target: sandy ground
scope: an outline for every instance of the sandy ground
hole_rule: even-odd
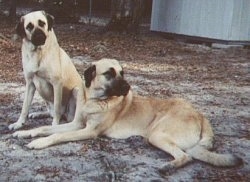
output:
[[[250,50],[245,48],[215,49],[201,45],[194,45],[166,39],[160,36],[144,31],[139,35],[132,35],[100,32],[98,27],[79,25],[56,25],[55,30],[60,44],[72,58],[81,76],[90,62],[105,57],[119,59],[124,67],[126,76],[134,91],[142,95],[164,98],[175,97],[181,97],[189,100],[210,119],[215,132],[215,141],[214,150],[221,153],[233,153],[241,157],[244,161],[244,165],[233,168],[217,168],[195,160],[186,166],[174,171],[169,171],[165,174],[159,173],[159,168],[167,161],[172,160],[171,156],[153,147],[140,137],[132,137],[125,140],[118,140],[105,138],[67,143],[40,150],[29,150],[25,146],[32,139],[16,139],[11,136],[12,132],[6,128],[9,124],[18,120],[24,95],[24,81],[21,64],[20,41],[14,42],[10,41],[13,34],[14,25],[1,22],[0,29],[4,39],[0,38],[0,104],[0,181],[143,181],[250,181],[250,95]],[[28,129],[44,125],[51,124],[52,118],[47,119],[29,120],[22,129]],[[45,110],[45,106],[40,97],[36,95],[30,111]]]

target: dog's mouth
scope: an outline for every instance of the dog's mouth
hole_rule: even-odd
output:
[[[44,32],[42,30],[38,29],[36,29],[33,34],[31,40],[32,44],[37,47],[38,46],[44,45],[46,40],[46,36]]]
[[[112,84],[106,89],[105,94],[105,95],[109,97],[114,96],[126,96],[128,93],[130,89],[130,85],[126,82],[128,81],[122,80],[114,80]]]

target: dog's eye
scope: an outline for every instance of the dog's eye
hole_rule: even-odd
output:
[[[40,27],[44,27],[45,26],[45,22],[41,20],[40,21],[39,19],[38,24]]]
[[[116,73],[114,69],[115,68],[110,68],[110,70],[105,72],[105,73],[102,74],[105,75],[106,78],[109,79],[116,77]]]
[[[32,31],[34,27],[35,26],[31,23],[29,23],[26,27],[27,30]]]

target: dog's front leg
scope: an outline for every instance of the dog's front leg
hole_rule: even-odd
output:
[[[26,122],[28,114],[29,109],[34,96],[35,91],[36,89],[34,84],[31,80],[27,80],[26,82],[25,95],[23,104],[21,113],[19,118],[18,121],[10,125],[9,124],[9,129],[12,130],[18,129],[18,128],[22,127],[22,125]]]
[[[51,135],[57,133],[72,131],[77,130],[83,128],[83,123],[81,122],[71,121],[73,122],[63,124],[56,126],[44,126],[37,128],[36,128],[29,130],[25,130],[17,131],[12,135],[13,137],[24,138],[40,136],[46,136]]]
[[[72,122],[63,124],[56,126],[57,125],[48,126],[44,126],[37,128],[29,130],[17,131],[15,133],[14,132],[12,136],[20,138],[34,137],[39,136],[46,136],[51,135],[56,133],[60,133],[72,131],[78,130],[83,128],[85,124],[83,115],[81,111],[81,106],[82,105],[78,106],[76,111],[77,111],[74,119]]]
[[[57,133],[50,136],[41,138],[34,140],[27,145],[28,148],[33,149],[40,149],[44,148],[57,144],[65,142],[76,141],[88,139],[97,137],[98,133],[93,127],[89,127],[87,126],[86,128],[75,131],[65,132],[61,133]]]
[[[61,117],[62,99],[62,83],[59,81],[58,81],[53,84],[54,94],[54,113],[52,125],[58,125],[60,121]]]

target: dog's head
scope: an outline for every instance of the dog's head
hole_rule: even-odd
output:
[[[49,33],[52,29],[53,22],[54,20],[53,16],[50,15],[43,11],[34,11],[36,12],[32,12],[21,17],[20,21],[16,27],[16,33],[22,38],[26,38],[26,40],[30,41],[33,45],[37,47],[38,46],[44,45],[46,40]]]
[[[130,89],[130,85],[124,80],[124,73],[122,68],[118,61],[114,59],[101,59],[100,61],[94,62],[92,66],[87,69],[84,73],[85,83],[86,88],[89,88],[92,96],[94,98],[104,99],[109,97],[116,96],[126,96],[128,93]]]

